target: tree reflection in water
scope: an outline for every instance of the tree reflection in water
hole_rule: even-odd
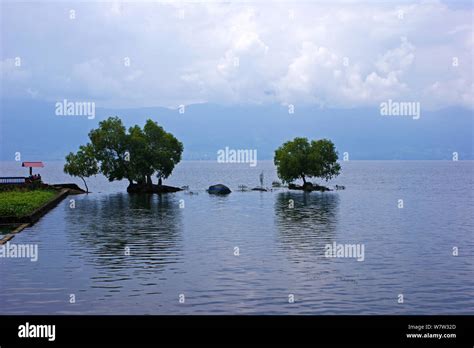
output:
[[[314,192],[310,193],[298,192],[282,192],[277,195],[275,202],[275,224],[277,227],[277,239],[281,246],[281,249],[285,251],[290,259],[297,262],[301,262],[314,257],[324,257],[324,248],[326,244],[332,243],[335,237],[337,221],[337,213],[339,202],[339,197],[337,193],[318,193]],[[293,208],[290,207],[294,204]]]
[[[144,273],[151,273],[163,270],[165,266],[180,261],[182,246],[181,242],[182,218],[179,206],[179,199],[174,195],[161,195],[117,193],[104,196],[83,196],[77,200],[75,209],[67,208],[66,218],[69,234],[78,233],[79,237],[70,235],[71,248],[75,248],[77,243],[77,252],[83,254],[87,251],[90,255],[83,255],[85,260],[92,261],[94,266],[101,268],[107,273],[106,277],[115,277],[118,271],[127,269],[133,271],[133,275]],[[126,272],[129,277],[132,272]]]

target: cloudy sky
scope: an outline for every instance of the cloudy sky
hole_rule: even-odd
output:
[[[285,2],[252,1],[235,3],[211,2],[99,2],[82,2],[22,3],[7,1],[2,3],[2,41],[0,71],[2,82],[2,97],[55,101],[65,99],[95,101],[98,106],[114,107],[164,106],[171,107],[206,102],[226,105],[247,104],[307,104],[339,108],[379,105],[382,100],[420,101],[424,108],[435,109],[451,106],[474,108],[473,57],[473,8],[471,2],[414,1],[358,2],[349,1]]]

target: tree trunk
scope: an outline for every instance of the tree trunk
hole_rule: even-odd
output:
[[[304,175],[302,175],[303,183],[304,183],[303,186],[306,185],[306,180]]]
[[[146,178],[147,182],[147,186],[150,187],[152,187],[152,180],[151,175],[147,175]]]
[[[89,193],[88,188],[88,187],[84,178],[84,177],[81,176],[80,178],[82,179],[86,188],[86,193],[88,194]]]
[[[162,179],[160,175],[158,182],[158,186],[160,186],[161,188],[162,184]]]

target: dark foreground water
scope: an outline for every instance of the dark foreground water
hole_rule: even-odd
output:
[[[235,192],[225,197],[210,196],[204,190],[208,185],[221,182],[236,190],[239,184],[258,186],[258,176],[263,169],[267,187],[277,177],[272,163],[260,161],[257,167],[209,162],[182,162],[166,184],[187,185],[198,194],[181,192],[160,197],[156,195],[128,195],[125,191],[126,183],[108,183],[103,177],[89,179],[92,194],[69,197],[38,222],[15,237],[11,243],[38,244],[39,256],[37,263],[26,259],[0,258],[0,313],[31,314],[67,313],[96,314],[353,314],[435,314],[474,313],[474,215],[473,186],[474,162],[399,161],[344,162],[342,175],[329,185],[344,184],[346,191],[306,194],[282,189],[271,192]],[[325,245],[333,243],[364,244],[366,258],[361,263],[353,258],[325,258]],[[60,163],[48,163],[41,172],[46,182],[74,182],[62,174]],[[18,164],[3,162],[0,175],[25,174]],[[459,255],[453,257],[453,247],[458,247]],[[71,208],[69,199],[75,199],[75,209]],[[289,303],[289,294],[294,295],[295,303]],[[403,294],[404,303],[398,303],[399,294]],[[399,199],[403,200],[403,209],[398,208]],[[75,295],[75,303],[70,303],[71,294]],[[180,303],[180,294],[184,294],[184,303]],[[233,253],[239,247],[239,257]]]

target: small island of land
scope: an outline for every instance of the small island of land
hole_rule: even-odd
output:
[[[277,168],[277,174],[282,180],[288,184],[288,189],[297,190],[302,190],[307,192],[316,191],[332,191],[327,187],[306,181],[308,177],[322,178],[327,181],[339,175],[341,167],[337,161],[338,155],[334,145],[329,139],[312,140],[310,143],[307,138],[296,137],[294,140],[286,142],[275,151],[274,163]],[[301,186],[293,183],[297,179],[302,179],[303,185]]]

